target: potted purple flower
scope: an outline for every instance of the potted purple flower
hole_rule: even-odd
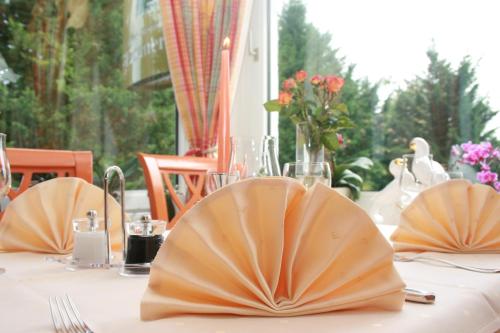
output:
[[[475,144],[469,141],[460,145],[456,145],[452,147],[452,155],[456,158],[458,158],[457,162],[470,166],[476,170],[476,180],[483,184],[490,185],[498,191],[500,191],[500,183],[498,174],[500,170],[500,151],[499,147],[493,147],[492,143],[488,141]]]

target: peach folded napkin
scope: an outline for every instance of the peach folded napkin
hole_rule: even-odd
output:
[[[393,266],[393,250],[364,211],[351,201],[326,186],[318,184],[308,191],[298,182],[290,178],[252,178],[225,187],[206,197],[185,214],[171,232],[159,251],[152,265],[149,284],[141,303],[141,319],[152,320],[173,315],[190,313],[205,314],[231,314],[257,316],[290,316],[369,307],[390,310],[400,310],[404,300],[404,284]]]
[[[465,180],[451,180],[430,188],[420,193],[410,205],[402,211],[400,224],[391,237],[396,251],[418,251],[477,253],[500,253],[500,194],[489,186],[478,184],[473,185]]]
[[[28,189],[9,203],[0,223],[0,251],[14,252],[19,251],[25,251],[47,253],[58,253],[63,254],[71,252],[73,247],[73,239],[72,218],[85,218],[88,210],[93,209],[97,211],[99,217],[104,217],[104,191],[97,187],[79,178],[67,177],[61,177],[40,183]],[[112,224],[110,228],[112,248],[118,251],[122,246],[120,205],[110,196],[110,217]]]

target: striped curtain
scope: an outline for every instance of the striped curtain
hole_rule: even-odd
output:
[[[233,98],[245,43],[242,38],[247,36],[252,0],[160,0],[160,6],[162,13],[164,35],[170,72],[178,110],[191,148],[187,154],[191,155],[204,156],[216,145],[219,107],[217,97],[222,45],[224,39],[227,35],[231,41],[230,51],[231,59],[231,94]]]

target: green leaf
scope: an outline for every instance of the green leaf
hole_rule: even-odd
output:
[[[318,108],[315,108],[313,112],[313,116],[319,120],[320,115],[321,116],[323,109],[320,107],[316,107]]]
[[[284,107],[279,111],[281,116],[288,117],[288,118],[292,118],[293,114],[294,114],[294,110],[292,106],[287,106],[289,107]],[[270,112],[272,112],[271,110]]]
[[[341,180],[347,181],[351,183],[353,183],[357,185],[361,185],[363,182],[363,178],[357,174],[352,171],[348,169],[346,169],[341,176]]]
[[[281,105],[280,105],[278,100],[271,100],[265,103],[264,104],[264,108],[269,112],[277,112],[281,111]]]
[[[363,182],[363,178],[349,169],[342,169],[346,165],[344,164],[335,168],[332,186],[348,186],[351,190],[353,199],[355,200],[359,199],[360,194]],[[340,169],[343,171],[338,170]]]
[[[321,141],[326,148],[331,151],[334,151],[340,147],[337,136],[335,132],[323,132],[321,135]]]
[[[358,200],[360,196],[361,192],[361,187],[355,185],[351,183],[344,181],[340,181],[336,184],[334,184],[334,186],[341,187],[349,187],[351,191],[351,195],[353,200]]]
[[[334,177],[340,179],[340,177],[344,171],[348,166],[345,164],[335,164],[334,169]]]
[[[374,164],[372,160],[366,157],[361,157],[348,164],[348,167],[351,168],[357,168],[365,170],[370,170],[373,166]]]
[[[291,121],[295,124],[297,124],[301,122],[302,122],[302,118],[296,115],[290,115],[289,117]]]
[[[339,117],[337,124],[337,129],[355,128],[355,125],[348,117],[344,116],[340,118]]]
[[[317,106],[317,105],[314,101],[308,100],[306,100],[305,103],[309,108],[316,108]],[[321,106],[318,106],[318,108],[321,108]]]
[[[346,105],[342,103],[337,105],[336,104],[335,109],[341,112],[342,113],[348,113],[348,109]]]

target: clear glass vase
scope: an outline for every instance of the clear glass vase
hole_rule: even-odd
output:
[[[296,162],[307,163],[320,163],[324,162],[324,146],[321,142],[321,139],[319,133],[319,129],[313,127],[312,123],[306,122],[301,122],[296,125]]]

